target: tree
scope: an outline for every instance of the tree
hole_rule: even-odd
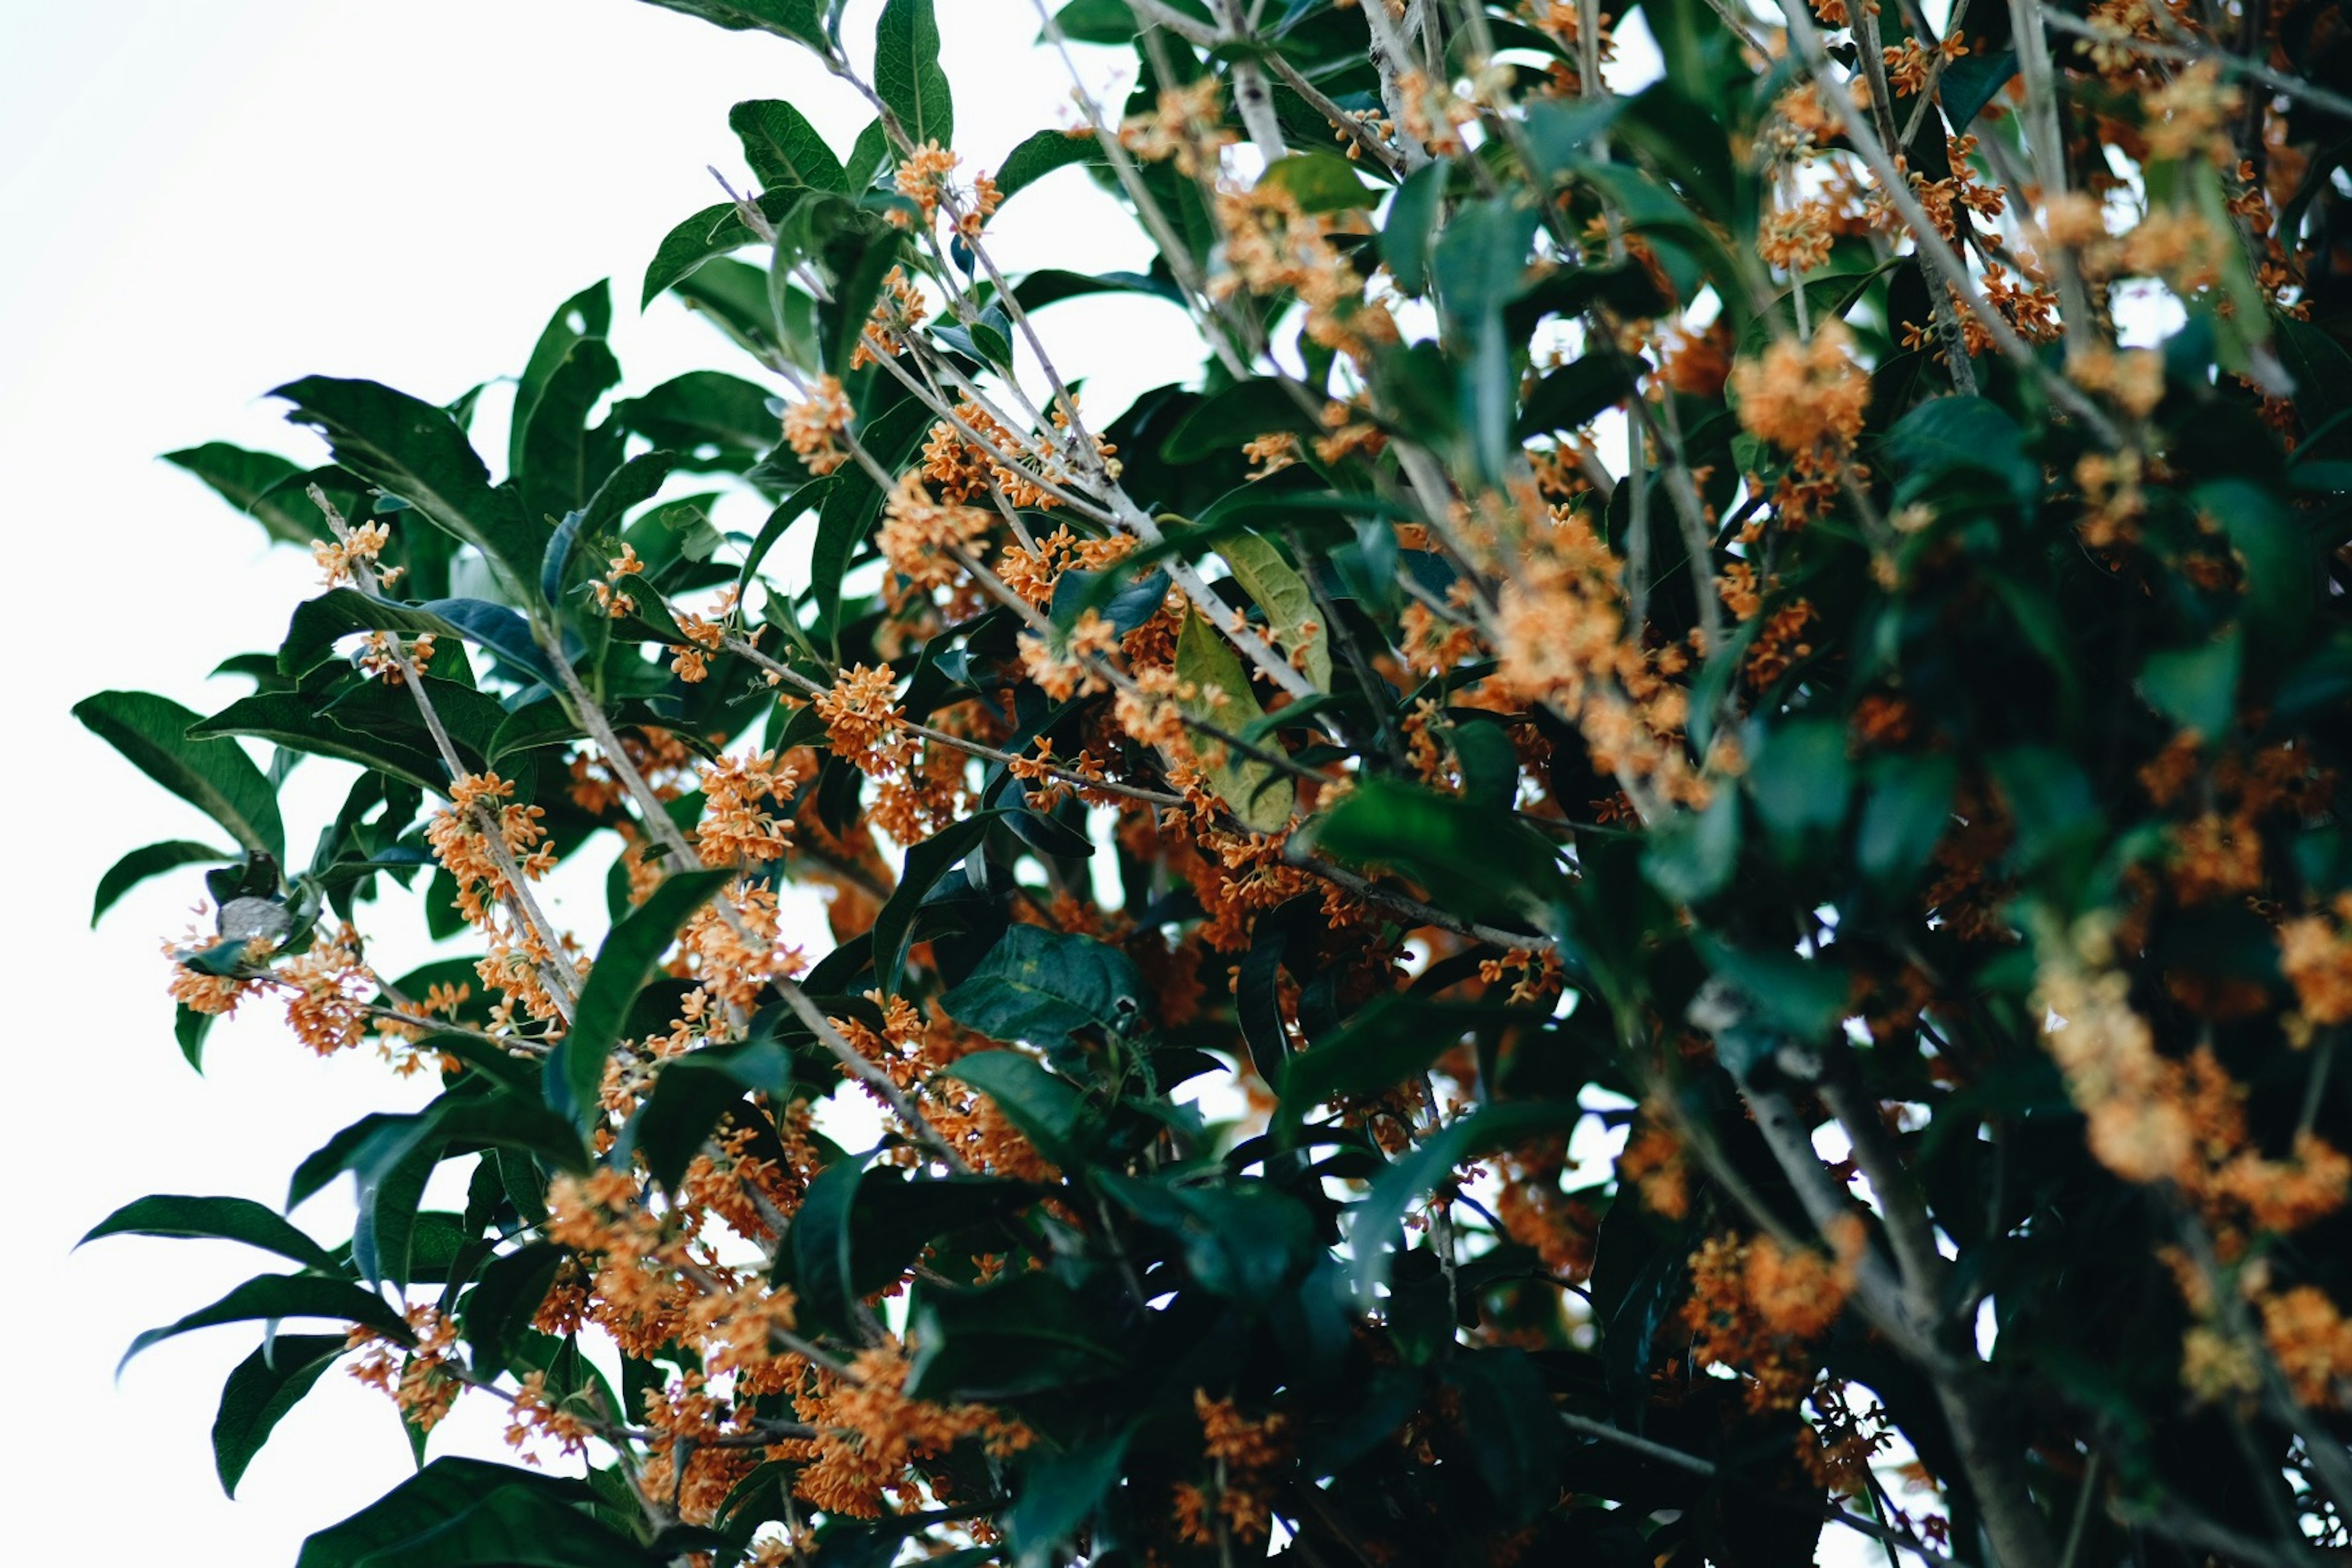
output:
[[[874,107],[845,156],[784,101],[738,103],[728,119],[757,178],[659,241],[640,297],[681,296],[749,359],[622,397],[604,285],[563,303],[522,371],[502,479],[471,445],[472,409],[321,376],[278,389],[327,465],[208,445],[172,458],[323,571],[245,698],[207,717],[135,691],[89,698],[82,720],[234,841],[133,849],[97,895],[204,864],[215,921],[173,948],[178,1044],[196,1062],[212,1018],[268,997],[319,1052],[373,1047],[442,1093],[335,1132],[293,1176],[290,1202],[352,1175],[356,1234],[330,1247],[247,1197],[149,1197],[92,1231],[243,1240],[289,1263],[137,1342],[230,1321],[272,1325],[225,1386],[215,1447],[231,1489],[279,1417],[339,1362],[394,1397],[421,1469],[306,1547],[301,1565],[888,1563],[909,1543],[972,1563],[1803,1563],[1834,1528],[1932,1563],[2298,1563],[2347,1544],[2352,1340],[2346,1076],[2330,1070],[2352,1010],[2352,858],[2333,795],[2352,739],[2352,374],[2340,251],[2352,62],[2339,4],[1957,7],[1940,37],[1916,7],[1639,5],[1661,67],[1643,83],[1595,5],[1447,0],[1077,0],[1042,18],[1046,47],[1131,49],[1138,86],[977,173],[960,159],[930,0],[887,0],[867,69],[851,65],[837,0],[657,0],[711,23],[803,46]],[[1107,412],[1083,406],[1039,317],[1103,290],[1160,299],[1199,330],[1202,374]],[[1003,272],[988,244],[999,206],[1071,164],[1124,201],[1157,252],[1145,273]],[[301,861],[251,741],[356,765],[343,806]],[[506,1401],[519,1447],[583,1476],[425,1455],[457,1398]],[[415,908],[457,956],[382,975],[359,924]],[[608,930],[558,930],[534,886],[608,858]],[[772,508],[756,536],[719,530],[710,497],[731,488]],[[830,951],[789,942],[812,891],[824,897]],[[462,1212],[422,1206],[449,1162],[469,1175]],[[795,530],[810,542],[805,583],[772,566]]]

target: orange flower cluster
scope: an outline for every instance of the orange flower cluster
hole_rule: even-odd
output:
[[[1218,1541],[1220,1523],[1234,1541],[1249,1544],[1267,1539],[1271,1508],[1263,1489],[1265,1478],[1286,1459],[1291,1447],[1284,1435],[1285,1418],[1277,1412],[1255,1422],[1242,1415],[1234,1401],[1212,1399],[1203,1388],[1194,1392],[1194,1410],[1203,1427],[1204,1455],[1213,1468],[1209,1488],[1180,1482],[1175,1489],[1175,1521],[1179,1538],[1193,1544],[1213,1545]]]
[[[767,800],[781,807],[789,803],[802,778],[799,770],[776,753],[765,752],[744,756],[724,756],[699,770],[706,807],[696,829],[698,852],[706,865],[715,867],[772,861],[783,856],[791,845],[791,822],[765,809],[761,803]]]
[[[1759,358],[1736,363],[1729,383],[1743,428],[1788,454],[1790,468],[1774,499],[1784,523],[1794,527],[1819,511],[1836,492],[1842,475],[1855,475],[1851,458],[1869,401],[1870,376],[1853,358],[1852,332],[1840,321],[1820,322],[1809,342],[1776,339]]]
[[[1001,1460],[1027,1447],[1034,1439],[1027,1428],[982,1405],[940,1405],[906,1396],[904,1389],[911,1365],[906,1346],[896,1342],[863,1351],[842,1374],[817,1368],[793,1404],[801,1418],[817,1430],[814,1437],[775,1445],[776,1457],[806,1461],[794,1480],[798,1494],[824,1511],[858,1519],[881,1518],[893,1497],[917,1495],[931,1482],[920,1470],[921,1461],[941,1457],[961,1441],[976,1440],[987,1454]]]
[[[1744,1376],[1744,1399],[1749,1409],[1792,1408],[1814,1384],[1814,1363],[1810,1349],[1834,1323],[1853,1287],[1867,1240],[1860,1219],[1849,1214],[1834,1221],[1830,1238],[1837,1252],[1833,1258],[1807,1247],[1788,1247],[1762,1234],[1743,1242],[1729,1236],[1710,1237],[1691,1257],[1692,1293],[1682,1308],[1682,1321],[1692,1334],[1691,1355],[1694,1365],[1730,1367]]]
[[[789,405],[782,416],[782,438],[813,475],[829,475],[849,458],[841,438],[847,430],[853,411],[838,378],[826,374],[811,382],[801,400]]]

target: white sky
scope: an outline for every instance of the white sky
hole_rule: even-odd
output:
[[[208,1432],[222,1378],[258,1339],[250,1326],[205,1331],[153,1349],[115,1384],[113,1364],[131,1338],[281,1264],[229,1244],[120,1237],[71,1253],[74,1239],[118,1205],[152,1191],[236,1194],[275,1205],[299,1160],[363,1112],[423,1103],[367,1057],[316,1061],[263,1008],[213,1032],[202,1079],[177,1059],[158,942],[181,931],[200,884],[193,870],[148,884],[87,931],[89,894],[103,868],[137,844],[219,832],[142,777],[69,719],[70,703],[102,688],[152,689],[207,711],[247,689],[203,676],[226,656],[270,647],[316,573],[155,456],[216,438],[318,461],[320,447],[259,395],[307,373],[370,377],[436,401],[520,365],[549,311],[598,276],[615,279],[615,346],[634,393],[689,368],[753,369],[672,301],[635,310],[642,266],[672,223],[717,198],[704,164],[747,183],[725,112],[740,98],[790,98],[845,152],[867,114],[793,47],[620,0],[117,0],[105,5],[0,0],[0,497],[28,557],[5,630],[25,749],[0,773],[16,890],[0,921],[16,1006],[11,1129],[26,1212],[0,1298],[13,1414],[0,1445],[21,1499],[11,1537],[23,1562],[83,1550],[111,1516],[186,1563],[290,1564],[303,1535],[371,1501],[406,1472],[407,1449],[388,1401],[337,1373],[285,1421],[229,1503],[213,1479]],[[1068,119],[1059,65],[1027,47],[1036,29],[1029,0],[940,0],[962,153],[987,169],[1026,132]],[[1178,321],[1160,303],[1073,301],[1045,315],[1049,344],[1104,411],[1190,367]],[[1071,170],[1014,200],[992,231],[1005,265],[1140,266],[1128,222]],[[345,774],[309,763],[289,794],[289,846],[300,857],[341,797]],[[501,1454],[499,1412],[476,1398],[436,1436],[435,1451]],[[348,1198],[340,1185],[295,1216],[331,1245],[348,1234]],[[846,36],[866,38],[880,0],[857,0]]]

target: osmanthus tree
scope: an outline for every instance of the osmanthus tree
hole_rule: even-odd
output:
[[[133,850],[98,895],[206,862],[212,925],[169,944],[181,1048],[237,1006],[280,1002],[301,1041],[438,1076],[438,1099],[326,1136],[288,1195],[356,1179],[356,1232],[330,1245],[247,1197],[149,1197],[92,1232],[232,1237],[285,1262],[138,1342],[231,1321],[272,1325],[226,1384],[214,1442],[232,1488],[278,1419],[339,1363],[395,1399],[422,1468],[304,1549],[301,1565],[1010,1563],[1803,1563],[1840,1530],[1894,1557],[2010,1567],[2336,1561],[2352,1539],[2352,858],[2335,795],[2352,745],[2352,17],[2334,0],[1736,4],[1353,0],[991,0],[1060,70],[1074,43],[1131,51],[1136,89],[1024,141],[991,172],[959,155],[931,0],[887,0],[870,49],[844,44],[838,0],[661,0],[762,48],[801,46],[871,102],[874,123],[845,150],[780,100],[730,112],[758,187],[690,216],[655,247],[642,298],[677,294],[741,351],[733,364],[622,396],[602,286],[563,304],[520,374],[502,479],[468,442],[474,410],[322,376],[278,389],[326,467],[211,445],[173,457],[325,574],[221,712],[111,691],[77,711],[226,837]],[[989,246],[1003,204],[1068,164],[1125,204],[1155,258],[1142,272],[1004,271]],[[1111,290],[1158,300],[1198,328],[1200,374],[1108,409],[1073,390],[1116,346],[1055,335],[1055,303]],[[341,809],[290,843],[276,789],[298,753],[358,764]],[[524,1465],[425,1456],[458,1399],[504,1403]],[[415,907],[451,956],[391,975],[360,927]],[[604,931],[551,921],[541,877],[610,863]],[[722,533],[681,473],[772,507],[757,535]],[[784,940],[811,889],[829,900],[830,949]]]

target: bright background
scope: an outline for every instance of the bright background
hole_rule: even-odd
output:
[[[336,1372],[280,1426],[229,1502],[214,1481],[207,1434],[224,1375],[257,1341],[250,1325],[201,1331],[154,1348],[115,1381],[115,1362],[131,1338],[279,1263],[233,1245],[121,1237],[71,1250],[89,1226],[129,1199],[159,1190],[281,1199],[290,1170],[331,1131],[370,1110],[417,1106],[429,1093],[359,1052],[321,1062],[299,1047],[268,1005],[214,1029],[202,1078],[178,1059],[158,944],[183,932],[202,885],[194,868],[148,883],[88,931],[89,895],[105,867],[137,844],[220,832],[138,774],[68,717],[71,703],[108,687],[157,690],[206,712],[248,689],[203,674],[229,656],[268,647],[317,573],[156,455],[216,438],[317,462],[323,449],[262,394],[308,373],[372,378],[437,402],[520,367],[552,308],[599,276],[614,279],[614,342],[633,394],[690,368],[761,373],[672,300],[636,310],[643,265],[671,224],[719,197],[705,165],[750,186],[725,111],[741,98],[790,98],[843,153],[870,114],[794,46],[620,0],[116,0],[105,5],[0,0],[0,493],[24,584],[0,634],[33,689],[14,700],[22,746],[0,772],[16,889],[0,920],[16,1008],[7,1136],[30,1220],[9,1248],[0,1310],[12,1411],[0,1444],[16,1495],[10,1557],[39,1562],[128,1531],[184,1563],[291,1564],[303,1535],[370,1502],[406,1471],[408,1449],[389,1401]],[[991,169],[1024,134],[1073,119],[1060,61],[1035,50],[1032,0],[938,0],[966,166]],[[1164,304],[1117,298],[1062,304],[1041,319],[1049,346],[1106,417],[1138,390],[1189,373],[1189,333]],[[1073,169],[1013,200],[991,231],[1004,266],[1140,267],[1146,258],[1126,217]],[[289,849],[299,858],[339,802],[349,773],[310,762],[289,784]],[[434,1451],[504,1455],[499,1412],[473,1398],[435,1435]],[[425,955],[395,901],[376,907],[377,962],[393,973]],[[338,1184],[294,1216],[330,1244],[349,1234],[348,1190]],[[1090,84],[1115,106],[1125,92],[1113,55],[1080,50]],[[503,452],[505,403],[494,389],[475,434],[484,453]],[[856,0],[845,34],[861,54],[881,0]],[[567,922],[559,887],[556,920],[597,931],[602,897],[586,889]],[[1878,1561],[1858,1538],[1832,1531],[1824,1561]],[[1651,69],[1637,26],[1620,68],[1636,81]]]

